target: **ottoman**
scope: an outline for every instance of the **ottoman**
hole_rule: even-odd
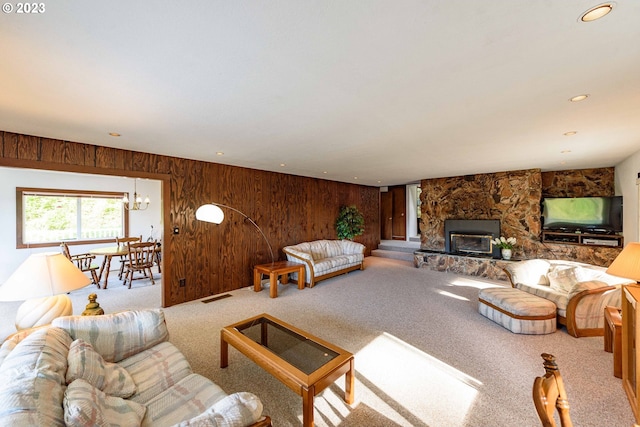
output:
[[[516,334],[548,334],[556,331],[556,305],[548,300],[514,288],[500,287],[495,287],[479,290],[479,313]]]

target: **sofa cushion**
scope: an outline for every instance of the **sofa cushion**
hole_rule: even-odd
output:
[[[67,425],[74,426],[139,426],[147,410],[144,405],[117,397],[107,395],[83,379],[79,379],[70,383],[64,395],[64,420]]]
[[[163,312],[159,308],[150,310],[128,311],[98,316],[65,316],[54,319],[52,325],[65,329],[71,336],[73,340],[80,339],[90,343],[97,352],[108,362],[117,362],[140,352],[168,339],[168,333]]]
[[[576,271],[580,267],[571,267],[557,266],[552,269],[548,274],[548,278],[551,288],[561,292],[569,293],[571,289],[578,281],[576,275]]]
[[[173,386],[155,396],[146,404],[147,412],[142,422],[142,427],[153,427],[170,426],[190,419],[202,413],[215,403],[227,396],[221,388],[210,380],[198,374],[191,374],[180,381]]]
[[[569,300],[567,292],[557,290],[545,285],[528,285],[519,283],[516,288],[518,289],[549,300],[557,306],[558,310],[558,314],[565,316],[560,312],[566,309]]]
[[[541,259],[534,259],[530,260],[509,263],[505,268],[509,274],[514,285],[520,283],[529,285],[533,284],[538,285],[550,285],[546,275],[549,271],[550,263]]]
[[[262,413],[263,407],[262,403],[258,397],[251,393],[245,392],[239,392],[228,396],[217,402],[209,408],[203,413],[189,420],[177,424],[176,427],[187,427],[191,426],[204,427],[231,427],[246,426],[254,423],[260,419]]]
[[[48,327],[35,331],[20,341],[6,357],[0,367],[0,425],[4,426],[15,425],[52,427],[65,425],[62,404],[65,384],[65,373],[67,369],[67,354],[72,341],[68,334],[63,329]]]
[[[68,367],[66,375],[66,382],[69,384],[78,379],[83,379],[108,395],[124,398],[131,396],[136,390],[136,386],[131,376],[125,369],[114,363],[106,362],[93,348],[90,344],[81,339],[72,342],[68,356]]]
[[[130,396],[130,400],[145,404],[155,396],[178,383],[178,382],[192,373],[191,367],[187,360],[175,345],[169,342],[164,342],[124,360],[118,362],[118,365],[126,370],[131,376],[137,387],[136,393]]]

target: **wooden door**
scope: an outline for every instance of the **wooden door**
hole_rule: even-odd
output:
[[[388,188],[392,195],[392,240],[406,240],[406,186],[396,186]]]
[[[392,214],[393,200],[391,192],[387,191],[381,193],[381,211],[380,215],[381,233],[381,239],[386,240],[392,240]]]

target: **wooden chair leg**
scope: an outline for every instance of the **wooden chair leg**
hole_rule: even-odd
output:
[[[100,287],[100,286],[97,274],[95,270],[91,270],[91,275],[93,284],[95,284],[99,289]]]

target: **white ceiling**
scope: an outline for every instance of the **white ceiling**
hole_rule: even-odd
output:
[[[427,178],[533,168],[555,170],[613,166],[640,148],[640,1],[618,0],[612,13],[593,23],[577,22],[580,15],[599,1],[569,0],[456,0],[240,1],[194,0],[190,1],[128,0],[104,1],[59,0],[46,2],[44,14],[0,14],[0,130],[374,186],[410,183]],[[571,103],[568,99],[583,92],[591,95],[585,102]],[[120,138],[110,137],[109,131],[123,134]]]

